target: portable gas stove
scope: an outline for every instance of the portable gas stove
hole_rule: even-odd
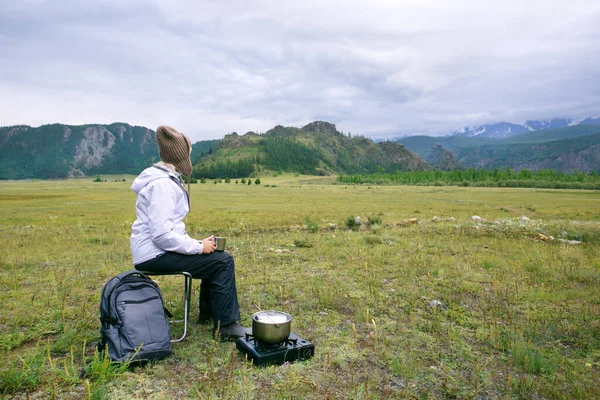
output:
[[[300,337],[292,332],[288,338],[283,342],[278,344],[272,345],[261,343],[249,334],[236,340],[236,348],[247,356],[255,365],[259,366],[269,364],[282,364],[286,362],[292,362],[298,360],[302,361],[314,356],[314,345],[308,341]]]

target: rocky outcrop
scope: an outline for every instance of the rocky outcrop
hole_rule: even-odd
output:
[[[444,171],[449,171],[459,169],[463,169],[464,167],[461,163],[456,160],[453,153],[447,150],[440,144],[436,144],[432,149],[429,155],[427,156],[425,161],[429,164],[434,168]]]
[[[386,141],[377,144],[377,145],[392,164],[400,165],[403,167],[402,170],[409,171],[423,170],[427,168],[426,163],[416,154],[408,150],[401,143]]]
[[[580,151],[563,153],[557,157],[552,159],[534,160],[526,162],[522,162],[514,167],[516,170],[525,169],[536,171],[542,169],[551,169],[560,170],[567,173],[577,171],[589,173],[600,170],[600,143]]]
[[[67,126],[66,125],[63,129],[63,136],[62,143],[64,143],[68,140],[72,133],[72,130]]]
[[[144,155],[145,153],[144,148],[148,148],[149,146],[152,150],[156,144],[155,136],[155,132],[151,130],[146,128],[146,129],[143,136],[139,146],[140,154]],[[130,142],[133,143],[134,139],[133,133],[130,137]],[[154,151],[152,151],[152,154],[154,154]]]
[[[29,130],[31,128],[28,126],[16,126],[12,127],[7,127],[5,132],[1,132],[4,134],[0,134],[0,147],[1,147],[13,137]]]
[[[323,121],[315,121],[311,123],[304,126],[302,130],[309,132],[322,133],[334,134],[338,134],[335,124],[333,124]]]
[[[115,143],[115,135],[102,126],[95,126],[84,129],[84,137],[76,147],[73,159],[74,167],[79,168],[88,169],[102,165],[103,162],[106,157],[111,154],[111,150]]]
[[[589,172],[600,171],[600,133],[591,135],[574,137],[561,140],[550,141],[542,143],[517,143],[492,146],[486,145],[479,148],[463,148],[458,151],[458,160],[466,166],[485,169],[508,168],[515,170],[527,169],[534,171],[542,169],[550,169],[569,173],[574,171]]]

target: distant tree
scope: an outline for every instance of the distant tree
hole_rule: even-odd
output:
[[[248,179],[247,184],[250,185],[252,184],[252,180],[250,179]]]
[[[256,184],[254,185],[260,185],[261,183],[260,179],[258,178],[257,178],[254,183]]]
[[[242,178],[241,181],[242,184],[246,184],[246,179],[244,178]]]

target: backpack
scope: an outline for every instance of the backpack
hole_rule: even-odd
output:
[[[122,273],[111,279],[103,286],[100,301],[100,315],[102,339],[98,347],[102,350],[107,350],[109,358],[115,361],[143,361],[164,358],[172,354],[170,326],[166,318],[161,294],[157,284],[145,275],[137,270],[131,270]]]

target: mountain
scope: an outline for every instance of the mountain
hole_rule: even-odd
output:
[[[463,169],[464,167],[461,163],[456,160],[454,154],[446,149],[440,144],[436,144],[431,150],[429,154],[426,159],[426,162],[433,168],[438,169],[444,171],[450,171],[454,170]]]
[[[405,148],[402,144],[394,142],[382,142],[378,143],[360,136],[348,137],[337,131],[335,125],[322,121],[315,121],[301,128],[276,126],[262,135],[251,132],[241,136],[235,133],[227,135],[217,145],[213,153],[200,158],[194,168],[194,174],[197,178],[238,177],[248,176],[254,172],[269,171],[294,171],[299,173],[315,175],[346,174],[422,170],[427,168],[426,163],[418,156]]]
[[[525,122],[524,127],[532,131],[536,131],[540,130],[562,128],[567,127],[572,125],[576,125],[577,123],[571,119],[563,118],[555,118],[548,120],[529,120]]]
[[[528,132],[502,140],[501,141],[506,143],[529,142],[540,142],[573,138],[590,135],[600,132],[600,125],[586,124],[579,124],[577,125],[569,126],[562,128],[550,129]]]
[[[454,132],[453,135],[458,136],[475,137],[498,138],[505,138],[529,131],[525,126],[504,122],[502,122],[491,125],[485,125],[471,128],[465,127]]]
[[[560,140],[537,142],[507,143],[495,145],[486,145],[475,148],[464,148],[457,151],[456,158],[467,167],[486,169],[503,168],[508,168],[516,170],[527,169],[532,170],[551,169],[568,173],[573,171],[590,172],[600,172],[600,132],[591,135],[572,137]]]
[[[433,147],[437,145],[441,145],[450,152],[455,152],[464,147],[479,147],[486,144],[500,143],[499,139],[479,137],[449,136],[431,137],[433,136],[411,136],[399,140],[398,142],[403,144],[407,149],[415,153],[424,159],[428,157]]]
[[[123,123],[114,123],[109,125],[83,125],[77,126],[58,124],[45,125],[35,128],[25,125],[4,127],[0,128],[0,179],[56,178],[79,177],[88,175],[118,173],[136,173],[159,158],[155,140],[154,132],[144,127],[130,125]]]
[[[596,146],[600,144],[600,125],[584,124],[579,124],[562,128],[530,131],[517,135],[501,139],[478,137],[451,136],[441,137],[415,136],[405,138],[401,140],[405,147],[429,161],[432,147],[437,145],[454,154],[456,160],[467,167],[478,168],[502,168],[506,167],[519,169],[526,168],[538,169],[543,168],[552,168],[565,172],[577,169],[584,171],[600,171],[600,165],[594,157]]]
[[[215,148],[219,141],[220,140],[205,140],[203,141],[198,141],[192,145],[192,151],[190,157],[193,164],[203,156],[206,154],[209,154],[213,152]]]
[[[522,125],[504,122],[488,125],[484,125],[477,127],[467,127],[454,131],[450,136],[477,137],[500,138],[506,138],[518,135],[528,131],[537,131],[562,128],[579,125],[600,125],[600,117],[592,117],[580,121],[567,118],[555,118],[547,120],[528,120]]]
[[[540,130],[542,131],[528,131],[524,133],[506,138],[500,139],[495,138],[456,136],[442,136],[438,137],[424,136],[410,136],[399,140],[399,142],[405,145],[407,149],[414,152],[424,159],[428,157],[432,147],[438,144],[442,146],[449,151],[455,153],[461,149],[466,148],[477,148],[486,145],[496,145],[509,143],[532,142],[541,142],[573,138],[590,135],[600,132],[600,125],[586,124],[580,124],[563,128]]]
[[[600,117],[591,117],[585,119],[578,123],[581,125],[600,125]]]
[[[300,129],[280,126],[275,127],[262,136],[250,131],[242,136],[235,133],[227,135],[221,140],[211,140],[196,142],[192,147],[191,159],[195,165],[193,174],[197,177],[245,177],[260,171],[293,171],[309,174],[327,174],[406,171],[426,169],[427,165],[420,157],[406,149],[402,144],[394,142],[375,143],[371,140],[360,136],[347,137],[337,131],[335,125],[320,121],[316,121]],[[120,123],[107,125],[91,124],[78,126],[58,124],[44,125],[36,128],[24,125],[0,127],[0,179],[52,179],[87,176],[101,174],[136,174],[159,159],[155,138],[155,132],[147,128]]]

